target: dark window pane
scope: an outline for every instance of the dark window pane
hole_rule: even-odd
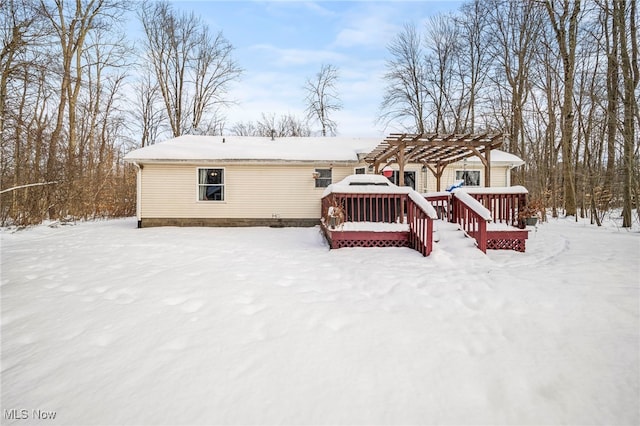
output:
[[[315,169],[315,172],[318,173],[318,177],[315,181],[315,187],[317,188],[321,188],[328,187],[332,182],[332,170],[330,169]]]
[[[199,185],[198,194],[199,194],[198,199],[202,201],[212,200],[215,201],[224,201],[224,169],[218,168],[203,168],[198,170],[198,181]]]

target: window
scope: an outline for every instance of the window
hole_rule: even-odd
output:
[[[200,168],[198,171],[198,199],[201,201],[224,201],[224,169],[220,168]]]
[[[324,188],[329,186],[332,182],[332,169],[315,169],[315,173],[319,176],[315,179],[315,188]]]
[[[408,186],[415,190],[416,188],[416,173],[413,171],[404,171],[404,186]],[[392,176],[388,179],[396,185],[399,185],[399,171],[394,170]]]
[[[366,168],[364,167],[358,167],[354,169],[354,174],[366,174]]]
[[[480,186],[480,170],[465,171],[461,171],[459,169],[456,173],[456,180],[464,180],[464,186],[473,186],[477,187]]]

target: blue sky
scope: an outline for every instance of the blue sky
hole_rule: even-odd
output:
[[[235,47],[235,58],[245,71],[240,81],[233,86],[230,95],[239,104],[227,110],[227,130],[233,122],[259,119],[262,113],[289,114],[304,117],[304,82],[318,72],[322,64],[332,64],[339,69],[338,91],[344,108],[333,116],[338,123],[338,134],[344,136],[379,136],[398,129],[384,128],[374,123],[384,92],[385,83],[382,79],[388,54],[386,47],[391,39],[400,32],[404,23],[412,22],[421,30],[431,15],[457,10],[463,2],[454,0],[444,1],[319,1],[315,2],[289,1],[266,2],[258,1],[173,1],[175,9],[196,12],[209,26],[212,31],[220,30]]]

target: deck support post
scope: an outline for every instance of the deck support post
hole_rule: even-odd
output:
[[[488,146],[487,146],[484,153],[485,155],[485,187],[488,187],[487,188],[491,186],[491,149],[490,145]]]

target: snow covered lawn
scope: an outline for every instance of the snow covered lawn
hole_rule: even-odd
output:
[[[640,298],[640,233],[610,227],[598,228],[564,219],[544,224],[530,234],[526,253],[491,251],[485,256],[449,224],[437,221],[439,241],[427,259],[407,248],[328,250],[318,228],[164,228],[136,229],[134,218],[51,228],[45,226],[1,235],[2,424],[120,425],[183,424],[583,424],[631,425],[640,423]],[[34,421],[39,410],[55,413],[55,420]],[[29,421],[15,419],[26,413]]]

